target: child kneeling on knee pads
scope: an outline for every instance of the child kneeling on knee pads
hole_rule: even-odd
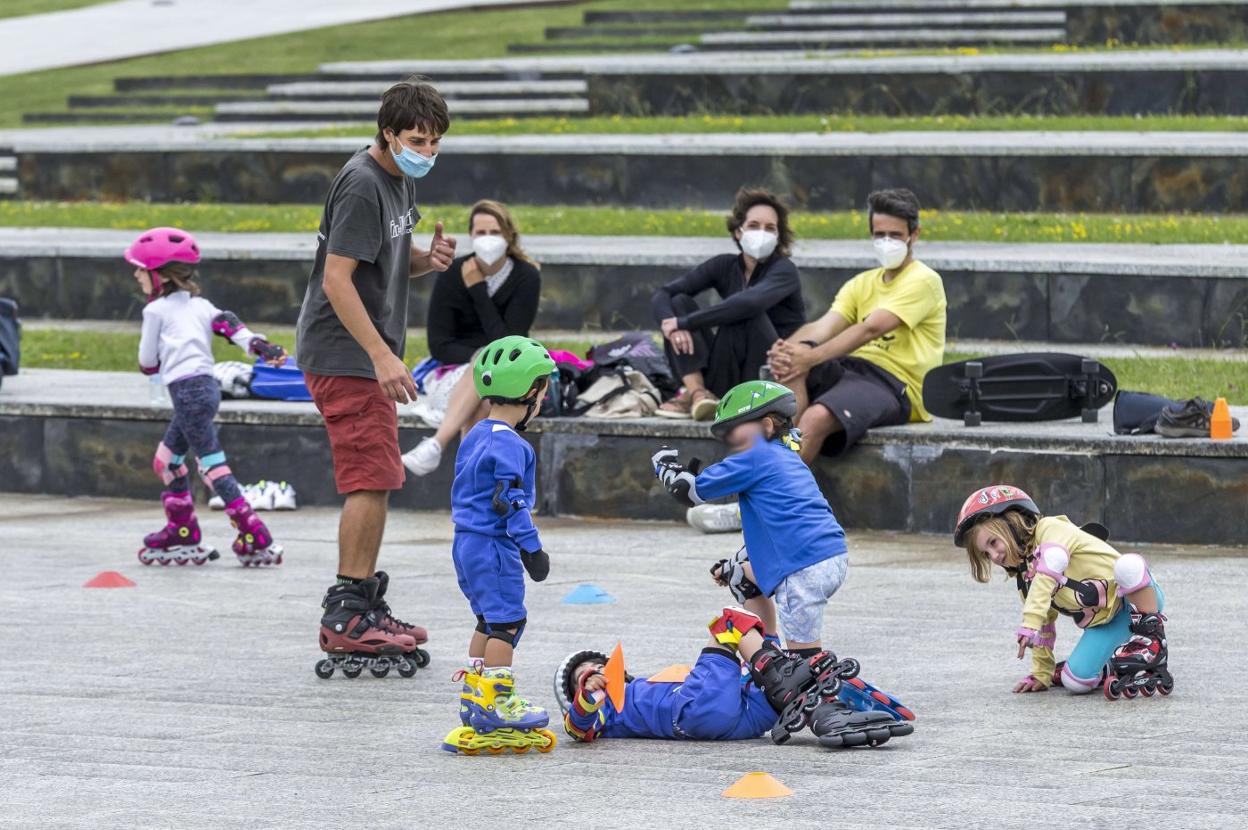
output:
[[[721,560],[712,567],[712,577],[720,584],[730,588],[736,600],[764,620],[766,634],[775,639],[778,618],[790,651],[808,657],[820,654],[822,620],[827,601],[842,585],[849,567],[845,534],[807,465],[799,458],[800,434],[792,425],[797,403],[791,390],[770,381],[748,381],[730,389],[719,403],[711,429],[714,436],[728,444],[733,454],[699,472],[696,463],[681,465],[676,450],[664,447],[651,458],[657,478],[678,501],[687,506],[738,494],[745,547],[732,558]]]
[[[541,403],[555,364],[544,346],[524,336],[507,336],[491,343],[481,351],[472,368],[477,393],[490,404],[490,414],[471,429],[458,449],[452,490],[453,556],[458,582],[476,618],[465,667],[455,678],[463,681],[460,703],[461,727],[447,735],[442,748],[452,752],[498,751],[503,749],[548,751],[555,744],[554,734],[545,729],[549,715],[517,694],[511,667],[515,648],[526,624],[524,573],[539,583],[547,577],[550,563],[530,514],[536,501],[535,486],[536,456],[531,446],[520,436]]]
[[[565,731],[578,742],[591,742],[603,737],[708,740],[754,739],[770,732],[778,744],[788,738],[795,720],[808,721],[812,710],[814,719],[838,737],[832,745],[879,744],[894,736],[908,734],[913,728],[879,705],[862,712],[851,709],[837,699],[842,679],[857,675],[856,661],[812,660],[770,653],[764,639],[762,619],[742,608],[726,608],[708,624],[712,637],[683,681],[658,682],[626,676],[623,704],[618,710],[608,696],[604,668],[608,657],[597,651],[577,651],[564,659],[554,675],[555,694],[563,710]],[[742,684],[741,669],[743,662],[750,674],[750,681]]]
[[[954,537],[955,546],[966,547],[974,580],[987,583],[994,563],[1013,576],[1023,602],[1022,624],[1015,634],[1020,660],[1029,647],[1032,652],[1032,671],[1014,685],[1013,692],[1037,692],[1057,684],[1078,695],[1101,686],[1106,697],[1169,694],[1174,684],[1167,667],[1168,654],[1163,615],[1164,595],[1140,554],[1123,554],[1107,543],[1108,532],[1097,524],[1080,528],[1064,516],[1044,516],[1033,500],[1022,490],[1005,484],[979,489],[967,499],[958,516]],[[1069,616],[1084,633],[1064,664],[1054,664],[1057,615]]]

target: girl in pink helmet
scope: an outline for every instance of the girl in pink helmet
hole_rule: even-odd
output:
[[[1014,686],[1014,693],[1043,691],[1055,683],[1078,695],[1100,686],[1108,699],[1169,694],[1173,687],[1162,610],[1165,597],[1141,554],[1119,552],[1107,543],[1108,533],[1101,525],[1077,526],[1064,516],[1044,516],[1031,497],[1017,487],[998,485],[979,489],[967,499],[958,516],[953,542],[967,551],[974,580],[987,583],[994,564],[1013,576],[1023,601],[1022,624],[1015,633],[1018,659],[1032,649],[1032,671]],[[1070,617],[1084,632],[1064,664],[1054,665],[1055,625],[1059,613]]]
[[[153,459],[153,468],[167,488],[161,498],[168,521],[164,528],[146,536],[138,558],[145,564],[201,564],[216,556],[212,549],[204,546],[193,508],[186,457],[191,451],[196,455],[202,480],[225,501],[225,510],[238,535],[232,547],[243,566],[281,564],[282,550],[250,507],[228,465],[213,422],[221,400],[220,388],[213,376],[212,336],[218,335],[276,366],[286,360],[286,351],[247,329],[233,312],[221,311],[200,295],[194,266],[201,260],[198,245],[190,234],[175,228],[155,228],[140,235],[125,251],[124,259],[135,267],[134,278],[146,296],[138,358],[141,371],[149,375],[159,374],[169,393],[175,412]]]

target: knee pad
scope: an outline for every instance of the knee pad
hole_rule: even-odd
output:
[[[215,482],[223,477],[232,475],[232,471],[226,462],[226,455],[222,450],[197,460],[197,464],[199,475],[206,486],[215,493]]]
[[[1100,684],[1100,678],[1099,676],[1088,679],[1076,677],[1071,671],[1068,662],[1062,666],[1060,674],[1061,686],[1073,694],[1085,694],[1090,692],[1097,688]]]
[[[1123,596],[1131,594],[1151,584],[1151,576],[1145,559],[1139,553],[1126,553],[1119,557],[1113,568],[1113,575],[1118,587],[1118,595]]]
[[[527,617],[516,622],[500,623],[491,624],[487,622],[485,632],[488,638],[498,640],[507,644],[513,648],[517,646],[527,622]],[[507,630],[513,627],[517,630],[513,633]]]
[[[153,470],[167,487],[174,481],[187,475],[188,470],[184,462],[184,456],[174,454],[168,446],[161,442],[158,446],[153,459]]]
[[[476,615],[477,623],[475,627],[475,631],[484,634],[488,636],[489,630],[488,624],[487,624],[483,615]]]
[[[708,627],[713,637],[722,645],[736,648],[745,634],[752,630],[757,630],[760,635],[764,634],[762,619],[745,609],[728,607],[720,615],[711,620]]]

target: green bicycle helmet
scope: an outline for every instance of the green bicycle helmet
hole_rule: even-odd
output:
[[[474,364],[473,375],[475,389],[483,399],[491,399],[503,402],[522,402],[540,379],[549,377],[556,368],[556,364],[545,347],[540,343],[525,336],[511,335],[495,340],[483,349]]]
[[[770,381],[753,380],[739,384],[728,391],[719,402],[711,428],[713,435],[722,440],[737,424],[760,419],[772,412],[792,419],[796,412],[796,400],[793,392],[784,386]]]

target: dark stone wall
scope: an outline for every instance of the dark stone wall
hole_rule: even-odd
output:
[[[1196,44],[1241,43],[1248,39],[1248,8],[1241,4],[1210,3],[1201,5],[1147,6],[1065,6],[1066,17],[1067,43],[1083,45],[1103,45],[1111,39],[1126,44]]]
[[[1194,544],[1248,545],[1248,525],[1241,518],[1248,501],[1248,463],[1237,457],[1207,458],[1108,453],[995,450],[960,444],[945,446],[892,440],[880,434],[839,461],[823,459],[815,466],[816,477],[846,528],[947,533],[965,494],[989,481],[1010,481],[1033,493],[1052,514],[1065,513],[1077,521],[1102,520],[1118,540]],[[0,490],[151,499],[154,510],[161,485],[151,471],[150,459],[165,426],[160,420],[0,416]],[[664,442],[677,444],[687,458],[697,456],[709,463],[722,458],[723,447],[710,439],[617,434],[611,423],[597,429],[561,428],[527,435],[538,451],[541,509],[544,514],[637,519],[680,520],[684,513],[654,479],[647,459]],[[323,427],[309,424],[222,424],[221,437],[240,480],[283,479],[296,485],[302,505],[332,505],[340,502],[332,481],[332,463]],[[394,507],[445,510],[449,507],[450,464],[431,476],[411,481],[390,500]],[[429,431],[403,429],[400,444],[408,448]],[[207,496],[196,481],[200,502]]]
[[[1013,211],[1125,212],[1238,211],[1248,202],[1248,167],[1239,156],[964,155],[957,149],[958,133],[947,133],[947,145],[918,156],[759,155],[745,150],[739,155],[505,154],[447,153],[439,163],[439,173],[421,184],[422,199],[430,203],[472,203],[484,192],[504,201],[526,204],[631,205],[661,208],[723,208],[743,183],[763,185],[785,196],[797,208],[809,210],[857,210],[868,192],[904,181],[930,209]],[[340,154],[290,151],[206,152],[192,150],[166,153],[112,152],[73,154],[20,153],[18,167],[23,198],[76,201],[81,199],[264,203],[320,203],[345,157]],[[1248,105],[1248,83],[1239,88]]]
[[[1248,114],[1248,73],[1240,71],[1159,69],[1154,71],[1000,71],[953,73],[841,74],[704,74],[588,75],[591,112],[633,115],[677,115],[709,113],[762,114],[820,114],[849,112],[898,116],[1031,114],[1036,115],[1098,114],[1115,115],[1183,113],[1217,115]]]
[[[1057,343],[1120,342],[1137,344],[1243,348],[1248,345],[1248,279],[1222,279],[1175,276],[1152,277],[946,270],[942,272],[949,305],[949,333],[952,337],[1039,340]],[[26,318],[139,320],[143,304],[121,259],[0,257],[0,295],[16,298]],[[653,329],[649,298],[657,286],[681,273],[680,267],[546,264],[543,268],[543,294],[537,322],[539,329],[606,330]],[[206,294],[218,305],[252,321],[293,324],[298,315],[311,263],[292,260],[222,259],[205,263],[202,282]],[[806,268],[802,270],[808,311],[812,317],[821,313],[854,270]],[[410,296],[409,319],[414,327],[425,325],[430,284],[417,281]]]

